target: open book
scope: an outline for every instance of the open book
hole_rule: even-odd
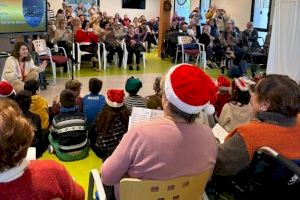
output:
[[[163,110],[156,110],[144,108],[137,107],[133,107],[131,116],[129,118],[128,130],[134,124],[138,123],[152,120],[163,116],[164,113]]]
[[[217,123],[216,124],[213,128],[212,131],[215,137],[219,139],[217,140],[219,140],[221,144],[225,142],[224,141],[226,137],[229,133],[222,127]]]

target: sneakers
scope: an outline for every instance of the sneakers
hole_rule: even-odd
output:
[[[133,68],[130,64],[129,69],[129,70],[133,70]]]
[[[100,72],[100,69],[96,67],[93,67],[93,70],[97,72]]]
[[[136,67],[137,71],[141,70],[140,69],[140,66],[138,64]]]

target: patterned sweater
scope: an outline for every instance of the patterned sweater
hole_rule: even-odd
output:
[[[64,151],[72,151],[76,149],[80,148],[84,146],[88,143],[87,140],[87,133],[85,121],[83,113],[79,112],[77,112],[77,107],[74,107],[70,108],[61,108],[61,113],[54,117],[51,130],[51,135],[54,140],[58,143],[60,149]]]

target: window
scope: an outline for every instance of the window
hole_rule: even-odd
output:
[[[205,15],[207,12],[211,4],[211,0],[200,0],[200,6],[199,4],[200,12],[202,17],[201,21],[200,21],[202,25],[206,24],[206,20]]]
[[[184,17],[185,20],[188,24],[189,20],[190,10],[191,4],[191,0],[173,0],[175,1],[174,6],[175,4],[174,9],[174,11],[178,13],[176,14],[180,17]]]
[[[253,22],[254,28],[256,28],[258,31],[267,32],[269,27],[270,17],[271,10],[272,0],[252,0],[252,4],[251,21]]]

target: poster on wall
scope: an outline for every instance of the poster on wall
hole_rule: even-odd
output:
[[[189,18],[191,5],[191,0],[175,0],[175,4],[174,9],[176,10],[174,10],[177,14],[180,17],[184,17],[185,21],[188,22],[189,22]]]
[[[43,32],[47,31],[46,5],[46,1],[38,0],[1,0],[0,5],[0,34],[19,33],[26,33]]]
[[[145,9],[146,0],[122,0],[122,8],[135,9]]]

